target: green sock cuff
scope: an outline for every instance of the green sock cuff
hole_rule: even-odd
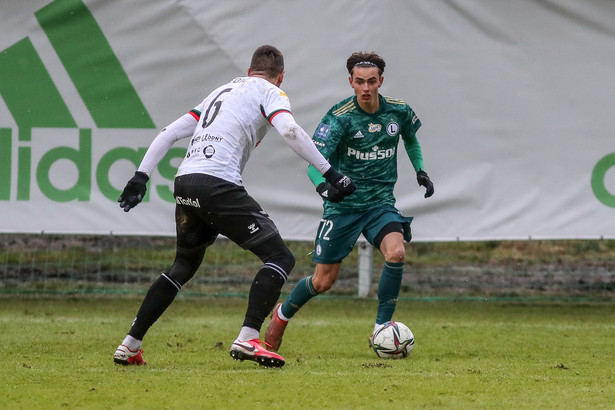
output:
[[[313,286],[312,280],[313,276],[309,276],[300,280],[286,300],[282,305],[282,314],[287,318],[292,318],[297,311],[312,298],[318,295]]]
[[[397,262],[399,263],[393,262],[386,262],[385,260],[385,263],[384,268],[399,269],[403,269],[405,264],[404,262]]]

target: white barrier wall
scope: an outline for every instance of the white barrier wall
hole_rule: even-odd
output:
[[[418,241],[547,238],[615,238],[615,132],[612,119],[615,97],[615,1],[556,0],[494,1],[486,0],[296,1],[112,0],[2,0],[0,7],[0,232],[174,234],[172,180],[187,142],[171,152],[151,180],[148,200],[126,215],[116,204],[116,198],[158,130],[196,105],[216,86],[246,72],[253,49],[262,44],[274,44],[285,53],[287,73],[282,87],[289,95],[297,121],[311,134],[330,106],[351,94],[344,63],[353,50],[377,51],[387,62],[382,94],[406,100],[424,123],[418,135],[423,147],[426,168],[435,184],[435,196],[425,200],[403,149],[399,153],[400,177],[396,192],[401,212],[415,216],[414,237]],[[272,130],[255,152],[244,174],[246,188],[270,213],[286,239],[312,239],[321,215],[321,203],[305,173],[305,165]]]

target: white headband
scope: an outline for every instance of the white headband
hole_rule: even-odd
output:
[[[376,67],[378,66],[374,63],[369,61],[360,61],[355,64],[354,67],[361,65],[362,66],[372,66]]]

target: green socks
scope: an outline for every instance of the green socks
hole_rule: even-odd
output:
[[[401,286],[404,266],[403,262],[398,263],[386,262],[379,281],[378,290],[378,307],[376,323],[381,324],[391,320],[395,310]],[[289,296],[282,305],[281,312],[288,319],[292,318],[297,311],[312,298],[319,294],[314,290],[312,282],[312,275],[300,280],[295,287]]]
[[[282,305],[282,314],[288,319],[292,318],[297,311],[312,298],[319,294],[314,290],[312,282],[312,276],[309,276],[300,280],[286,300]]]
[[[379,300],[376,322],[376,324],[381,324],[391,320],[396,307],[397,302],[401,286],[404,264],[403,262],[397,263],[389,262],[385,262],[378,286],[378,302]]]

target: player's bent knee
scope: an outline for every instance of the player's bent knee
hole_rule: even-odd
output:
[[[205,245],[200,247],[188,250],[177,247],[176,258],[173,264],[167,273],[167,276],[178,282],[183,286],[193,277],[202,262],[206,249]]]
[[[284,270],[288,276],[296,264],[295,257],[285,244],[279,235],[250,249],[264,264],[270,263],[273,264]]]
[[[391,262],[398,263],[405,262],[405,248],[402,246],[388,251],[383,255],[386,261]]]
[[[286,247],[283,252],[282,250],[278,256],[277,254],[274,260],[289,274],[295,266],[296,260],[294,256],[291,251]]]
[[[327,277],[318,277],[314,276],[312,279],[312,284],[314,289],[316,293],[320,294],[330,290],[334,283],[334,279]]]

